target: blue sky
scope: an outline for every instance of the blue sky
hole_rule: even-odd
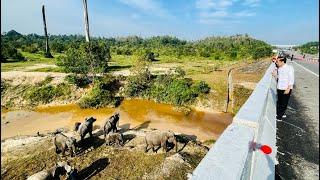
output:
[[[214,35],[214,36],[240,34],[246,33],[253,37],[267,42],[273,44],[299,44],[311,41],[318,41],[319,35],[319,0],[88,0],[90,31],[90,35],[95,36],[114,37],[132,35],[136,35],[144,37],[159,35],[171,35],[182,39],[191,40],[195,40]],[[34,33],[43,34],[43,29],[41,11],[41,6],[44,2],[46,6],[47,25],[49,34],[84,34],[83,15],[83,11],[82,0],[1,0],[1,32],[6,32],[12,29],[24,34]]]

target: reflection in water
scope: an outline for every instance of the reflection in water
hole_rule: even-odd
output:
[[[51,106],[39,107],[34,111],[27,111],[21,110],[5,112],[1,114],[1,138],[11,137],[17,135],[27,135],[34,134],[39,131],[40,132],[52,131],[58,128],[65,127],[71,129],[76,121],[82,122],[86,116],[94,116],[97,120],[94,125],[102,125],[106,118],[110,117],[116,111],[120,113],[120,126],[123,125],[130,126],[130,128],[154,128],[162,130],[170,130],[191,135],[196,135],[200,140],[213,139],[217,139],[226,127],[231,123],[232,115],[224,113],[214,113],[194,111],[186,117],[183,113],[173,111],[173,106],[165,104],[161,104],[145,100],[136,100],[124,100],[121,105],[117,108],[85,109],[81,109],[76,105],[69,105]]]

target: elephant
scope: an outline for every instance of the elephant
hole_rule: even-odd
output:
[[[121,145],[121,147],[124,143],[124,139],[122,134],[120,133],[110,133],[106,136],[105,141],[106,139],[106,145],[110,145],[114,143],[114,144],[118,146]]]
[[[54,140],[55,149],[57,154],[61,151],[63,156],[65,155],[65,151],[68,149],[69,149],[70,155],[72,158],[75,153],[76,155],[76,148],[77,146],[76,139],[72,137],[68,137],[62,133],[59,133],[55,135]]]
[[[175,152],[177,152],[177,141],[174,132],[170,131],[166,131],[164,132],[157,130],[153,131],[152,131],[146,134],[145,139],[146,146],[145,151],[146,152],[148,152],[148,147],[152,148],[153,152],[155,152],[155,151],[154,147],[158,146],[160,148],[162,147],[164,152],[167,152],[167,143],[173,143],[175,147]]]
[[[90,118],[85,118],[85,122],[84,122],[80,124],[78,123],[80,122],[76,122],[75,125],[75,130],[80,134],[81,140],[82,141],[88,132],[91,139],[92,138],[93,124],[96,120],[94,117],[88,117]]]
[[[106,120],[104,125],[103,126],[104,138],[106,139],[107,134],[112,131],[112,132],[116,132],[117,130],[117,123],[119,122],[120,116],[118,112],[117,112],[108,119]]]
[[[68,163],[64,162],[57,162],[55,166],[49,169],[45,170],[43,170],[35,174],[34,174],[27,178],[27,180],[56,180],[60,179],[60,176],[66,174],[64,173],[68,173],[69,174],[72,170]]]
[[[80,128],[78,127],[82,124],[80,122],[76,122],[74,127],[74,131],[76,131]]]
[[[67,180],[78,180],[79,178],[77,169],[73,169],[68,173],[68,177]]]

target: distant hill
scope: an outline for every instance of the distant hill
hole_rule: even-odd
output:
[[[10,30],[9,32],[5,33],[5,36],[15,38],[23,37],[23,35],[14,30]]]

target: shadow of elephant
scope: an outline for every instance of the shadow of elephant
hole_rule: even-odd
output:
[[[80,180],[89,179],[97,174],[106,168],[110,163],[108,158],[102,158],[95,161],[89,166],[83,169],[78,172],[78,176],[77,179],[82,179]]]
[[[120,128],[119,132],[122,133],[126,132],[126,131],[130,130],[130,123],[125,123],[127,124],[120,125],[119,128]]]
[[[80,155],[87,150],[91,148],[95,149],[99,147],[104,144],[105,140],[100,138],[95,133],[92,138],[89,137],[82,140],[83,141],[78,142],[78,145],[77,145],[80,150],[79,149],[76,155],[78,156]]]
[[[133,128],[134,130],[139,131],[139,130],[148,128],[148,127],[151,122],[152,121],[146,121],[141,124]]]
[[[180,143],[184,144],[182,148],[179,150],[177,151],[180,152],[181,152],[190,141],[193,142],[197,143],[197,136],[193,135],[181,134],[177,135],[175,135],[177,142]],[[169,145],[171,144],[170,142]]]
[[[123,137],[123,143],[124,145],[129,142],[137,136],[134,134],[124,134]]]

